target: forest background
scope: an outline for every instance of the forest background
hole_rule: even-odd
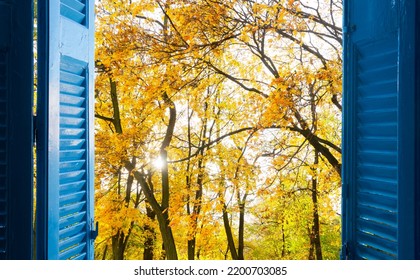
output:
[[[341,152],[341,84],[342,0],[96,0],[96,44],[95,205],[95,216],[101,228],[95,243],[95,259],[338,259],[341,242],[340,192]]]

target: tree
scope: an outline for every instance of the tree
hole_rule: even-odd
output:
[[[178,0],[114,1],[103,0],[98,3],[97,67],[96,108],[97,126],[98,214],[102,217],[106,230],[101,232],[97,245],[105,253],[111,245],[114,258],[127,258],[129,247],[143,245],[143,258],[157,258],[157,252],[166,259],[224,257],[229,251],[232,259],[242,259],[253,256],[252,247],[246,242],[256,238],[247,234],[255,226],[247,222],[257,217],[264,223],[266,219],[253,210],[261,208],[265,201],[272,201],[271,206],[262,211],[279,219],[270,222],[281,232],[281,246],[277,254],[265,253],[280,258],[303,256],[293,249],[307,241],[307,257],[320,259],[329,254],[329,247],[322,244],[323,236],[322,221],[326,221],[325,232],[335,225],[334,201],[340,181],[341,49],[341,29],[337,24],[341,11],[341,2],[336,0],[300,1],[263,0],[259,1],[233,0],[224,1],[212,0],[182,1]],[[267,240],[258,240],[267,243],[274,231],[266,226]],[[210,236],[224,228],[224,238]],[[298,217],[301,223],[291,222],[291,217]],[[283,209],[291,205],[297,206],[293,211]],[[163,251],[157,244],[163,242]],[[230,250],[218,252],[223,247]]]

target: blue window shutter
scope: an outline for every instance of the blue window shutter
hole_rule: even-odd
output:
[[[93,259],[94,226],[93,219],[93,194],[94,190],[93,179],[93,93],[94,79],[93,60],[94,0],[38,0],[39,20],[39,65],[38,134],[37,154],[38,166],[37,188],[38,204],[37,258],[42,259]]]
[[[343,243],[342,258],[361,259],[415,259],[415,157],[415,114],[414,39],[415,1],[377,0],[354,0],[345,2],[344,25],[344,89],[343,134]]]
[[[415,153],[415,170],[417,170],[415,179],[416,185],[415,184],[416,194],[415,204],[416,210],[416,233],[415,240],[417,240],[416,244],[416,255],[415,259],[420,259],[420,241],[420,172],[417,171],[420,170],[420,2],[416,0],[415,17],[416,15],[415,22],[416,29],[415,32],[415,51],[416,49],[415,58],[415,77],[416,85],[415,83],[416,92],[415,96],[416,96],[415,104],[416,108],[415,131],[416,146]]]
[[[0,259],[32,259],[32,240],[33,233],[32,226],[33,186],[32,123],[33,69],[32,1],[0,1]]]

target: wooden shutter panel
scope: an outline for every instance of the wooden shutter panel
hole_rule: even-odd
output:
[[[24,0],[0,0],[0,259],[32,259],[32,198],[33,194],[32,187],[33,168],[32,147],[33,142],[32,131],[33,58],[32,11],[32,1]]]
[[[414,11],[415,1],[375,0],[370,1],[357,0],[345,2],[344,31],[344,56],[343,167],[343,246],[342,257],[354,259],[415,259],[415,207],[415,173],[414,165],[415,137],[414,114],[415,110],[414,47]]]
[[[415,125],[415,164],[414,168],[416,175],[415,182],[415,190],[416,194],[415,198],[416,218],[415,216],[416,231],[415,240],[417,240],[415,244],[415,248],[416,254],[415,259],[419,260],[420,258],[420,238],[420,171],[419,173],[420,167],[420,2],[416,0],[415,15],[415,56],[414,62],[415,64],[415,82],[416,80],[415,89],[415,99],[414,103],[416,108]]]
[[[40,234],[38,241],[38,259],[92,259],[95,230],[93,224],[93,116],[93,52],[94,0],[65,0],[57,1],[39,1],[39,71],[39,83],[40,81],[38,128],[39,142],[38,147],[38,188],[39,212],[38,226]]]

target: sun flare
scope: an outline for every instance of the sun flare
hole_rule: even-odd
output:
[[[153,166],[157,169],[162,169],[164,166],[164,161],[159,157],[157,158],[153,161]]]

